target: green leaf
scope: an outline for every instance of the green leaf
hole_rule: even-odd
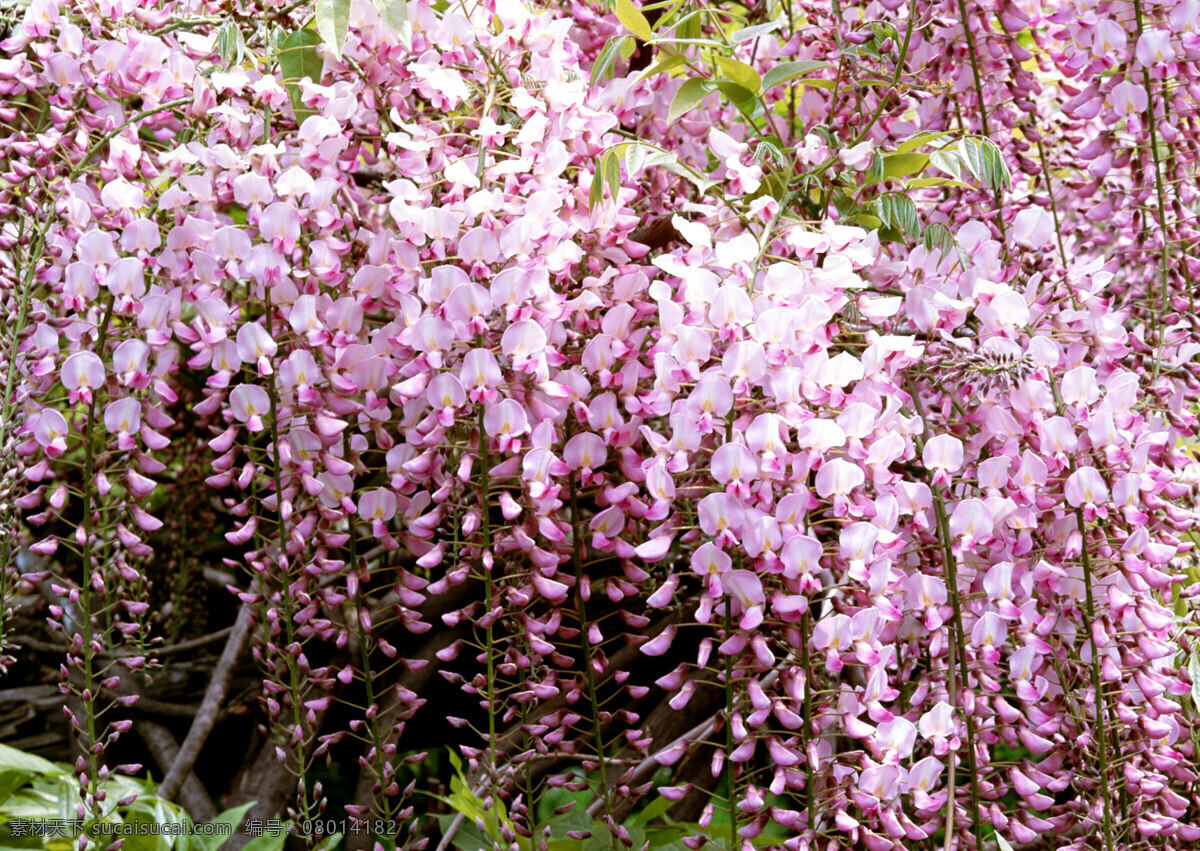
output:
[[[620,42],[629,40],[629,36],[619,36],[608,41],[598,55],[593,65],[589,80],[589,86],[594,87],[604,81],[612,79],[614,71],[615,62],[620,50]]]
[[[473,820],[465,819],[459,827],[450,846],[460,851],[492,851],[494,846],[478,829]],[[448,814],[437,814],[436,817],[444,833],[454,821],[455,816]]]
[[[763,182],[766,192],[772,196],[775,200],[782,202],[788,196],[790,189],[787,178],[783,175],[777,172],[770,172],[766,176]]]
[[[632,177],[640,172],[646,161],[649,153],[652,149],[647,146],[635,143],[618,146],[625,161],[626,173]]]
[[[69,773],[69,771],[41,757],[11,747],[0,743],[0,770],[14,770],[29,774],[57,775]]]
[[[957,250],[957,243],[952,233],[944,223],[934,222],[926,226],[922,235],[922,242],[927,251],[939,250],[943,255],[947,255]]]
[[[374,0],[375,5],[383,20],[392,31],[398,34],[404,33],[408,27],[407,0]]]
[[[717,64],[729,80],[753,94],[757,93],[762,85],[762,80],[757,71],[750,66],[737,60],[719,55],[716,59]]]
[[[315,11],[316,26],[321,39],[339,61],[342,57],[342,51],[348,31],[350,0],[317,0]]]
[[[915,153],[889,153],[883,155],[883,179],[894,179],[901,178],[918,173],[923,170],[930,160],[930,155]]]
[[[301,91],[297,81],[307,77],[317,84],[321,81],[323,65],[316,48],[321,42],[321,37],[315,32],[307,29],[293,32],[283,40],[279,53],[279,59],[281,74],[296,116],[297,124],[315,113],[303,104]]]
[[[689,851],[688,847],[682,840],[692,834],[681,827],[671,827],[667,828],[651,828],[646,830],[645,837],[649,843],[649,847],[658,851]]]
[[[876,22],[871,24],[874,35],[877,41],[881,43],[889,38],[898,43],[900,40],[900,36],[894,25],[884,22]]]
[[[13,770],[0,771],[0,804],[10,798],[16,791],[24,786],[29,782],[30,776],[27,772]]]
[[[849,221],[855,224],[859,224],[869,229],[878,229],[884,226],[882,220],[872,214],[861,211],[850,217]]]
[[[829,201],[839,213],[839,217],[849,217],[857,208],[854,201],[842,189],[835,189],[830,196]],[[821,199],[822,190],[816,188],[813,193],[815,193],[814,202],[819,202]]]
[[[226,20],[217,31],[216,45],[223,65],[227,68],[236,62],[240,63],[245,53],[245,45],[243,37],[239,28],[233,20]]]
[[[627,30],[642,41],[648,41],[653,38],[653,32],[649,21],[638,8],[634,6],[631,0],[617,0],[615,11],[618,19]]]
[[[1192,681],[1191,695],[1193,700],[1197,707],[1200,707],[1200,658],[1194,655],[1189,658],[1188,667],[1189,674]]]
[[[589,208],[593,209],[603,200],[603,168],[597,167],[594,173],[589,189]],[[455,779],[452,778],[452,785]]]
[[[978,179],[982,180],[982,173],[983,167],[981,150],[978,146],[971,144],[972,140],[968,139],[961,139],[955,146],[955,151],[959,158],[960,163],[966,166],[968,171]]]
[[[752,122],[761,114],[761,103],[753,92],[735,83],[728,81],[717,82],[717,87],[741,113]]]
[[[668,116],[668,123],[673,123],[696,106],[717,88],[716,84],[710,80],[699,78],[691,78],[684,82],[674,97],[670,106]]]
[[[682,164],[675,155],[665,151],[655,150],[646,157],[645,167],[662,167],[671,172],[690,181],[702,194],[716,185],[716,181],[711,180]]]
[[[911,180],[905,184],[907,189],[915,189],[935,187],[947,187],[974,188],[970,184],[960,181],[947,178],[933,177],[925,177]]]
[[[760,142],[756,148],[754,154],[755,161],[761,165],[767,164],[772,161],[778,165],[787,165],[786,155],[775,137],[771,137]]]
[[[731,37],[731,43],[737,44],[764,36],[780,28],[784,22],[780,20],[746,27],[733,33]]]
[[[682,18],[676,27],[675,34],[675,39],[700,39],[703,33],[703,24],[701,14],[701,10],[697,9]]]
[[[643,827],[655,819],[661,817],[674,806],[675,802],[660,796],[644,808],[630,820],[630,824],[634,826]]]
[[[848,45],[847,52],[852,55],[857,55],[868,56],[877,59],[881,58],[878,48],[878,41],[874,38],[871,39],[858,45]]]
[[[762,88],[766,90],[785,82],[806,75],[823,68],[832,67],[831,63],[813,60],[800,60],[780,63],[769,70],[762,78]],[[816,81],[806,81],[806,84],[812,84]],[[821,81],[828,82],[833,85],[830,81]]]
[[[884,158],[877,150],[872,155],[870,166],[866,170],[863,175],[864,185],[873,185],[878,183],[884,179]]]
[[[278,53],[283,49],[283,45],[289,35],[287,31],[281,27],[269,27],[268,38],[268,45],[274,52]]]
[[[602,162],[606,186],[607,184],[612,199],[616,202],[621,186],[621,176],[620,159],[616,152],[610,149],[605,154]]]
[[[343,837],[343,833],[335,833],[324,838],[315,846],[314,851],[333,851],[339,844]]]
[[[671,71],[678,67],[686,64],[686,56],[680,53],[671,53],[666,56],[644,71],[639,75],[638,80],[646,79],[655,75]]]
[[[285,823],[278,836],[269,833],[253,838],[243,847],[243,851],[282,851],[288,838],[291,821]]]
[[[936,168],[945,173],[950,175],[957,180],[961,178],[961,172],[962,164],[957,152],[954,148],[933,151],[929,156],[929,162]]]
[[[920,222],[915,203],[911,198],[904,194],[896,192],[890,192],[882,195],[875,199],[875,206],[878,216],[885,227],[894,229],[907,236],[917,236],[920,232]]]
[[[629,836],[630,847],[639,849],[645,847],[645,835],[643,829],[636,827],[627,828]],[[597,831],[607,831],[607,827],[602,822],[597,822],[593,831],[594,835],[600,836],[604,834]]]
[[[215,825],[228,825],[232,828],[232,832],[236,833],[244,820],[246,815],[256,802],[252,801],[235,808],[228,809],[221,813],[209,823]],[[195,834],[195,838],[203,847],[207,851],[216,851],[229,837],[214,832],[212,835],[199,833]]]
[[[915,135],[897,146],[897,153],[905,153],[916,149],[916,148],[934,141],[948,135],[946,131],[925,131]]]
[[[1001,835],[998,832],[993,835],[996,842],[998,851],[1014,851],[1013,846]]]
[[[1008,189],[1011,185],[1011,176],[1000,149],[992,140],[981,137],[968,137],[958,141],[957,148],[961,159],[973,175],[986,187],[993,190]]]
[[[168,851],[171,844],[169,836],[151,830],[150,825],[176,823],[176,820],[171,818],[169,813],[163,811],[147,802],[140,802],[128,808],[124,816],[124,821],[131,825],[137,825],[133,829],[134,835],[130,836],[124,846],[132,851]]]

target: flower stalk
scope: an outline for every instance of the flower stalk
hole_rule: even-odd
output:
[[[276,525],[280,590],[283,606],[281,616],[286,642],[283,653],[287,666],[287,684],[292,713],[293,729],[288,741],[292,742],[298,775],[299,801],[299,822],[307,821],[310,816],[310,803],[306,781],[307,765],[307,738],[303,733],[302,688],[296,655],[301,651],[296,642],[294,618],[294,604],[291,587],[287,540],[287,525],[282,482],[282,462],[280,458],[279,399],[273,367],[267,383],[271,442],[272,472],[277,516]],[[273,313],[270,287],[265,290],[265,306],[266,328],[268,335],[273,336]]]
[[[1146,105],[1148,118],[1149,146],[1153,161],[1157,218],[1160,235],[1159,270],[1160,288],[1158,309],[1155,313],[1155,321],[1158,338],[1153,369],[1153,381],[1157,382],[1161,371],[1161,362],[1167,331],[1163,326],[1164,319],[1170,311],[1169,290],[1169,246],[1167,237],[1165,193],[1158,142],[1158,130],[1153,88],[1149,68],[1142,66],[1142,82],[1146,95]],[[1142,0],[1133,0],[1135,15],[1136,35],[1140,41],[1145,31]]]
[[[97,642],[94,632],[93,542],[96,532],[93,505],[97,461],[96,454],[97,399],[102,388],[96,388],[88,402],[86,424],[83,436],[85,452],[82,491],[82,516],[83,538],[81,545],[82,579],[79,591],[80,625],[82,632],[81,656],[84,690],[80,696],[86,719],[87,783],[85,787],[87,807],[93,817],[100,818],[104,810],[98,796],[99,786],[100,754],[97,732],[103,712],[98,706]],[[98,330],[96,351],[104,353],[115,302],[114,298],[108,298]]]
[[[589,633],[591,622],[588,616],[584,583],[588,581],[584,568],[585,555],[583,530],[579,523],[580,518],[577,491],[577,476],[573,470],[569,475],[568,482],[573,544],[571,551],[576,587],[576,608],[580,626],[580,635],[584,681],[591,712],[599,774],[599,783],[604,806],[604,814],[611,819],[613,811],[603,726],[593,667],[593,650]]]
[[[983,836],[981,820],[981,796],[978,782],[979,776],[976,762],[974,717],[964,705],[959,689],[970,690],[970,683],[962,615],[962,603],[958,585],[957,562],[951,543],[952,539],[944,496],[940,485],[931,480],[930,487],[933,498],[938,535],[946,578],[947,593],[952,610],[951,651],[948,669],[948,693],[953,705],[961,711],[966,731],[967,759],[970,785],[972,826],[976,847],[981,847]],[[949,762],[945,849],[951,848],[955,817],[956,761],[952,756]],[[915,384],[910,381],[908,389],[917,415],[925,423],[925,413]],[[918,453],[924,453],[925,439],[917,434],[914,439]],[[956,683],[956,663],[959,669]]]

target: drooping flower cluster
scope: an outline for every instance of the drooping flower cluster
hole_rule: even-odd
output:
[[[993,833],[1016,847],[1055,832],[1077,847],[1186,847],[1195,842],[1194,622],[1184,567],[1191,545],[1196,338],[1190,280],[1194,3],[795,3],[777,26],[753,27],[718,9],[655,18],[570,4],[410,2],[402,23],[391,4],[352,0],[345,35],[321,45],[302,6],[260,2],[261,29],[212,4],[32,1],[2,48],[3,286],[8,374],[0,441],[13,441],[22,487],[14,503],[34,552],[53,560],[63,605],[50,612],[69,639],[89,759],[80,762],[81,808],[102,811],[103,747],[129,728],[125,718],[100,727],[97,692],[122,682],[102,659],[116,640],[144,644],[157,629],[144,578],[184,532],[165,505],[201,480],[226,512],[216,549],[242,568],[239,599],[263,621],[264,704],[284,762],[299,774],[296,816],[316,812],[323,794],[305,778],[314,757],[349,747],[368,781],[354,812],[400,816],[407,841],[429,840],[428,823],[398,778],[430,743],[405,732],[433,713],[466,730],[469,782],[482,798],[510,801],[504,831],[543,838],[533,789],[564,785],[596,792],[590,812],[614,831],[663,765],[674,773],[661,793],[730,846],[986,848]],[[427,705],[436,675],[472,698],[448,711]],[[330,729],[324,715],[337,699],[360,708],[346,730]]]

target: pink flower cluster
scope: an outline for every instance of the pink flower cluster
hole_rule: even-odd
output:
[[[614,79],[588,80],[607,38],[627,34],[614,15],[576,3],[535,7],[509,0],[438,5],[414,0],[398,33],[368,0],[352,0],[341,58],[319,47],[320,79],[285,79],[263,36],[243,33],[260,62],[221,59],[222,3],[33,0],[0,55],[3,175],[0,285],[14,357],[5,414],[21,467],[23,530],[47,529],[31,548],[58,561],[63,591],[96,619],[70,659],[89,673],[104,645],[153,633],[143,578],[181,468],[198,466],[230,517],[223,538],[245,558],[242,597],[266,623],[264,700],[283,749],[311,756],[355,737],[378,782],[362,813],[401,799],[396,754],[428,746],[404,738],[411,719],[440,710],[387,669],[436,670],[476,704],[450,719],[482,733],[469,754],[485,794],[514,798],[534,756],[581,755],[603,770],[604,804],[646,793],[651,769],[713,742],[712,774],[729,778],[736,841],[766,837],[789,849],[987,848],[993,833],[1015,848],[1056,833],[1067,848],[1188,848],[1197,842],[1195,628],[1189,587],[1197,393],[1193,281],[1197,2],[798,2],[783,28],[729,43],[729,59],[757,74],[807,60],[811,77],[762,91],[765,114],[752,119],[716,90],[677,122],[666,121],[685,69],[645,76],[618,59]],[[914,138],[936,147],[971,133],[992,139],[1013,177],[1009,188],[980,187],[969,174],[886,172],[889,155]],[[950,241],[895,240],[847,203],[877,191],[886,180]],[[727,699],[687,741],[656,740],[644,727],[656,696],[679,713],[714,681]],[[346,731],[321,729],[318,716],[349,683],[365,684],[372,703]],[[309,662],[354,639],[380,669]],[[593,177],[607,151],[620,150],[618,182],[589,203]],[[432,656],[406,658],[381,614],[416,648],[425,635],[449,634]],[[295,29],[305,10],[265,1],[262,10]],[[673,800],[709,794],[684,777],[659,791]],[[619,686],[628,704],[595,709],[603,685]]]

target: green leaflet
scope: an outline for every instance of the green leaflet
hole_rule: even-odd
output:
[[[831,63],[813,60],[801,60],[780,63],[769,70],[762,78],[762,88],[765,90],[798,77],[804,76],[822,68],[831,67]]]
[[[29,774],[55,774],[60,771],[59,767],[47,760],[34,754],[24,752],[0,743],[0,770],[14,770]]]
[[[752,94],[757,93],[762,86],[762,80],[756,70],[750,66],[737,60],[728,57],[718,56],[716,62],[729,81],[734,83]]]
[[[958,142],[957,149],[961,159],[971,173],[989,189],[996,190],[1011,188],[1011,176],[1002,154],[997,145],[989,139],[981,137],[967,137]]]
[[[210,824],[226,824],[231,826],[234,832],[236,832],[247,814],[256,802],[252,801],[238,807],[226,810],[218,815]],[[222,845],[226,838],[218,835],[197,835],[193,838],[204,847],[204,851],[216,851]]]
[[[923,177],[907,181],[905,185],[907,189],[916,189],[936,187],[944,187],[975,188],[967,183],[947,178],[935,177]]]
[[[896,230],[904,236],[915,237],[920,233],[920,222],[915,203],[909,196],[898,192],[888,192],[875,199],[876,212],[884,227]]]
[[[753,92],[736,83],[725,81],[717,82],[717,87],[734,106],[752,123],[761,115],[761,102]]]
[[[973,176],[986,188],[995,191],[1011,188],[1011,176],[1002,154],[997,145],[989,139],[970,135],[930,154],[930,163],[943,172],[950,175],[956,180],[961,180],[964,167]]]
[[[323,63],[316,50],[322,38],[313,30],[299,30],[288,35],[282,42],[279,49],[279,61],[281,74],[296,116],[297,123],[302,123],[304,119],[314,114],[313,110],[304,106],[298,82],[306,76],[318,84],[322,77]]]
[[[716,84],[709,80],[698,78],[691,78],[683,83],[673,99],[668,114],[668,122],[673,123],[696,106],[717,88]]]
[[[621,54],[623,43],[634,41],[628,36],[618,36],[608,40],[599,53],[593,65],[589,80],[589,86],[594,87],[604,81],[612,79],[617,56]]]
[[[290,832],[286,829],[290,822],[286,822],[284,831],[283,829],[277,837],[269,832],[250,840],[244,847],[244,851],[282,851]]]
[[[315,11],[316,26],[321,39],[339,61],[342,57],[342,51],[347,36],[349,19],[350,0],[317,0]]]
[[[730,39],[732,43],[736,44],[755,39],[768,34],[778,29],[785,23],[782,19],[771,22],[749,26],[739,30],[733,33]]]
[[[408,26],[407,5],[406,0],[374,0],[375,5],[385,23],[397,34],[402,34]]]
[[[947,135],[947,131],[926,131],[917,134],[897,145],[897,153],[904,153],[912,151],[923,145],[931,143]]]
[[[949,229],[944,223],[934,222],[926,226],[922,234],[922,242],[927,251],[939,250],[944,255],[948,255],[958,250],[957,242]]]
[[[649,21],[638,8],[634,6],[631,0],[617,0],[615,11],[618,19],[626,29],[639,39],[647,42],[653,38],[653,32]]]
[[[656,75],[660,73],[669,72],[675,68],[686,64],[686,58],[683,54],[677,53],[670,53],[646,70],[642,72],[638,79],[645,79]]]
[[[235,21],[227,20],[222,24],[217,33],[216,46],[223,65],[227,68],[236,63],[240,63],[245,55],[245,43],[241,32]]]
[[[921,172],[930,161],[930,155],[917,153],[889,153],[883,155],[882,178],[887,179],[894,179],[906,177]]]
[[[934,167],[947,174],[949,174],[956,180],[961,179],[961,163],[956,151],[952,149],[942,149],[931,153],[929,161]]]
[[[593,208],[603,199],[606,186],[610,197],[615,200],[621,187],[620,146],[606,150],[597,164],[589,191],[589,206]]]

